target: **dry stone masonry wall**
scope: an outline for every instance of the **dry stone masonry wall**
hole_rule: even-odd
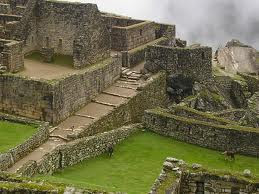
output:
[[[236,176],[229,174],[224,175],[224,172],[217,171],[211,172],[207,169],[203,169],[201,165],[195,164],[190,165],[181,160],[172,157],[168,157],[164,163],[162,170],[159,176],[156,180],[151,189],[150,194],[166,193],[175,194],[259,194],[259,182],[257,182],[252,179],[248,178],[243,175]]]
[[[116,129],[111,131],[98,134],[97,135],[79,139],[65,145],[60,146],[50,153],[44,156],[38,164],[34,161],[30,161],[24,165],[20,170],[19,168],[19,173],[26,176],[32,176],[38,174],[51,174],[59,169],[74,165],[84,160],[94,157],[98,156],[106,152],[109,146],[114,146],[128,137],[139,131],[137,125],[132,125]]]
[[[0,106],[0,110],[11,114],[15,114],[35,119],[47,121],[51,123],[56,123],[62,121],[87,103],[99,93],[114,83],[120,77],[121,67],[120,58],[113,58],[105,61],[79,73],[65,77],[60,80],[52,81],[36,80],[10,74],[6,74],[0,75],[0,97],[1,101]]]
[[[6,120],[12,122],[16,122],[26,124],[34,125],[38,127],[37,131],[28,139],[26,141],[4,153],[0,153],[0,171],[3,171],[7,169],[13,165],[14,163],[18,161],[45,142],[49,137],[49,124],[47,123],[37,121],[25,118],[18,117],[5,114],[1,113],[0,115],[0,119],[2,120]]]
[[[145,112],[144,119],[143,121],[146,128],[159,134],[171,137],[176,139],[182,141],[198,145],[204,147],[221,151],[235,151],[241,154],[249,155],[258,157],[259,153],[259,130],[255,128],[245,127],[241,127],[237,125],[230,124],[226,125],[221,125],[186,117],[180,116],[175,115],[170,113],[166,110],[160,109],[154,110],[149,110]]]
[[[162,69],[167,71],[172,74],[182,74],[191,77],[195,80],[200,81],[209,80],[212,76],[212,48],[208,47],[197,47],[193,48],[189,47],[184,48],[174,47],[156,45],[154,46],[148,46],[146,54],[146,60],[145,69],[154,73]]]

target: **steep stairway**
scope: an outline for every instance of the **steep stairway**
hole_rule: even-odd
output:
[[[137,92],[137,88],[142,85],[143,81],[140,73],[136,71],[132,71],[129,69],[123,68],[121,78],[118,80],[110,87],[105,90],[84,107],[68,118],[57,126],[50,129],[50,138],[43,144],[25,157],[16,163],[6,171],[10,173],[15,173],[19,169],[27,162],[31,160],[40,161],[43,156],[53,150],[58,146],[66,143],[73,140],[69,138],[69,135],[79,128],[81,126],[85,126],[89,125],[93,123],[101,117],[111,112],[123,103],[134,96]]]

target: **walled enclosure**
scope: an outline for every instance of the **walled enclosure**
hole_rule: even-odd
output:
[[[113,50],[120,51],[127,51],[135,48],[139,46],[147,43],[156,39],[155,32],[155,23],[153,22],[146,21],[144,22],[138,23],[133,25],[124,27],[118,26],[113,26],[111,30],[111,35],[112,43],[111,47]]]
[[[44,47],[50,48],[54,48],[55,52],[60,54],[73,56],[74,64],[74,68],[81,68],[91,64],[93,64],[109,57],[110,49],[110,37],[100,12],[95,4],[74,3],[53,1],[35,0],[29,0],[23,16],[21,20],[13,31],[12,38],[25,41],[25,53],[28,53],[34,50],[40,50]]]
[[[120,58],[112,58],[90,67],[76,74],[70,75],[58,80],[45,81],[43,80],[37,80],[11,74],[6,74],[0,75],[0,110],[7,113],[19,115],[34,119],[47,121],[51,123],[57,123],[65,119],[85,105],[100,92],[114,83],[120,76],[121,68]]]
[[[209,79],[212,77],[212,48],[208,47],[197,47],[193,48],[189,47],[182,48],[157,45],[153,46],[148,46],[146,53],[146,58],[145,69],[154,73],[162,69],[172,74],[183,74],[187,76],[191,77],[195,80],[201,81]]]
[[[199,118],[195,112],[200,112],[198,111],[192,111],[190,118],[188,115],[188,111],[184,111],[185,115],[186,116],[173,114],[163,109],[146,110],[143,121],[146,128],[159,134],[171,137],[178,140],[198,145],[204,147],[216,150],[223,151],[237,151],[241,154],[253,156],[259,156],[259,129],[255,128],[246,127],[242,127],[235,124],[235,122],[230,122],[225,119],[220,119],[216,117],[207,116],[203,113],[199,113]],[[196,114],[196,118],[191,117]]]
[[[11,122],[15,122],[19,123],[26,124],[34,125],[38,127],[36,132],[28,139],[26,141],[4,153],[0,153],[0,171],[3,171],[7,169],[13,165],[13,164],[21,159],[29,153],[38,147],[46,141],[49,137],[49,124],[44,122],[41,122],[33,120],[26,118],[18,117],[1,113],[0,114],[0,120],[6,120]]]
[[[21,42],[10,40],[8,40],[0,39],[0,62],[1,66],[4,66],[8,72],[12,72],[12,73],[20,71],[24,68],[24,64],[23,47],[23,43]]]
[[[215,171],[211,172],[207,169],[203,169],[199,164],[194,164],[190,165],[181,160],[175,159],[177,158],[168,157],[164,163],[162,170],[159,176],[156,180],[151,189],[150,194],[170,193],[171,194],[214,194],[218,193],[223,194],[259,194],[259,181],[254,181],[253,178],[247,177],[243,175],[232,175],[228,173],[219,171]]]

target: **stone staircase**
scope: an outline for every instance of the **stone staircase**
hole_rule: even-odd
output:
[[[101,117],[107,114],[112,113],[114,109],[115,109],[123,103],[134,96],[137,92],[137,88],[143,84],[143,80],[141,78],[141,74],[135,71],[131,71],[130,69],[123,68],[121,78],[110,87],[101,93],[89,103],[84,107],[68,118],[57,126],[50,129],[50,139],[25,157],[16,163],[10,168],[6,171],[10,173],[14,173],[18,170],[27,162],[31,160],[40,161],[43,156],[53,150],[58,146],[74,140],[70,138],[70,137],[79,130],[82,125],[85,128],[91,124],[92,124]]]

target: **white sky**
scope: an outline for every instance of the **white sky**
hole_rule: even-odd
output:
[[[258,48],[259,48],[259,0],[72,0],[75,1],[79,1],[83,2],[96,3],[101,11],[103,11],[130,16],[134,18],[152,20],[159,22],[176,24],[177,30],[177,36],[183,39],[187,39],[190,42],[198,42],[213,46],[224,45],[226,41],[235,38],[239,39],[245,43],[251,44]]]

